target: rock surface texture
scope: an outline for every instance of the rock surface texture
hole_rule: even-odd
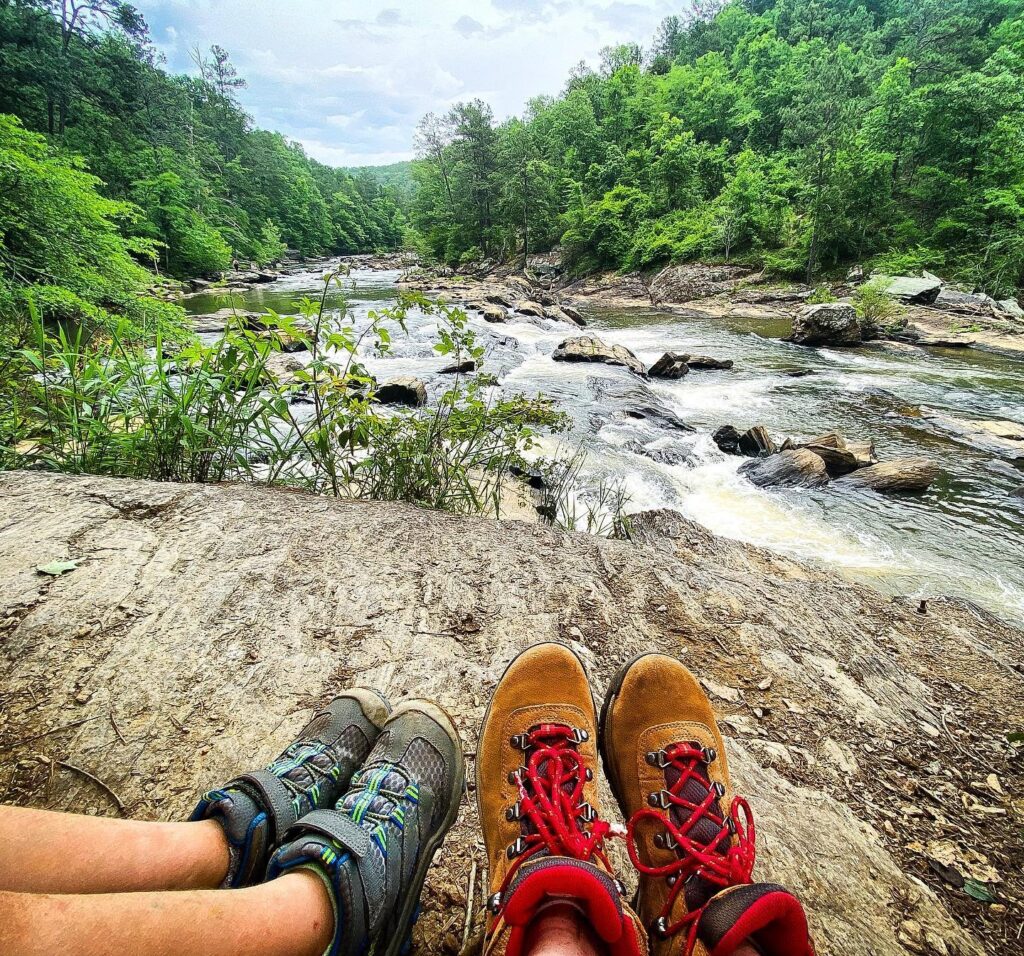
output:
[[[599,363],[611,365],[624,366],[636,375],[646,376],[647,369],[634,353],[624,346],[616,344],[610,345],[592,336],[581,336],[563,341],[552,355],[553,361]]]
[[[670,511],[637,517],[632,542],[611,541],[536,527],[451,516],[391,503],[339,502],[248,486],[213,487],[7,472],[0,477],[0,775],[7,803],[146,819],[183,819],[202,790],[272,758],[320,702],[356,682],[377,686],[395,702],[408,695],[433,695],[455,716],[471,760],[487,698],[511,657],[534,642],[555,639],[573,646],[587,664],[599,700],[619,664],[647,649],[672,653],[732,700],[716,698],[736,787],[750,798],[757,821],[758,876],[790,885],[806,901],[819,952],[843,956],[888,956],[933,952],[964,956],[1013,952],[1015,928],[939,877],[927,864],[926,847],[943,838],[985,855],[1004,881],[997,891],[1019,907],[1021,806],[1019,766],[1011,759],[1004,732],[1024,726],[1024,635],[969,606],[946,600],[898,600],[758,549],[719,539]],[[414,946],[418,953],[458,952],[472,868],[476,870],[468,952],[476,952],[483,923],[483,855],[472,794],[428,878]],[[37,566],[65,557],[83,560],[78,569],[54,578],[37,573]],[[632,886],[621,841],[611,841],[614,862]],[[985,786],[990,774],[1001,782],[1001,793]],[[615,815],[606,790],[603,813]]]
[[[418,407],[425,405],[427,401],[427,392],[425,384],[419,379],[411,376],[399,376],[385,382],[379,386],[373,396],[376,401],[382,404],[403,405]]]
[[[862,340],[862,333],[856,312],[852,306],[840,302],[808,306],[801,309],[793,320],[792,332],[789,340],[796,344],[807,345],[858,345]]]

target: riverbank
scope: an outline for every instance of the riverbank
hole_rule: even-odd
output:
[[[488,695],[511,656],[537,640],[562,640],[583,655],[599,695],[621,661],[643,650],[658,650],[680,657],[703,679],[722,718],[737,788],[750,797],[758,823],[759,876],[789,884],[807,903],[820,951],[851,956],[1010,953],[1021,918],[1021,763],[1005,734],[1024,729],[1024,635],[968,605],[949,600],[895,601],[822,570],[713,535],[670,512],[638,518],[634,543],[477,519],[457,518],[398,504],[336,501],[243,485],[222,488],[8,472],[0,477],[0,665],[3,675],[0,765],[6,800],[23,805],[149,819],[181,819],[203,789],[275,754],[311,709],[348,683],[370,683],[397,700],[408,694],[434,696],[455,715],[471,760]],[[418,952],[460,951],[471,868],[477,870],[467,953],[478,943],[483,923],[482,856],[473,794],[428,881],[416,940]],[[80,567],[54,579],[35,570],[52,560],[80,559]],[[966,893],[962,879],[977,880],[997,901],[987,904]],[[53,765],[54,759],[86,771],[101,782]],[[625,873],[622,846],[614,843],[615,858]]]

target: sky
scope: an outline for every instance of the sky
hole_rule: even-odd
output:
[[[490,103],[499,119],[521,113],[528,99],[539,94],[558,94],[572,67],[582,59],[596,67],[602,47],[627,41],[648,45],[663,17],[682,11],[684,0],[335,0],[134,0],[150,25],[154,41],[173,72],[196,72],[189,53],[194,47],[225,46],[248,85],[238,99],[260,127],[276,130],[297,141],[316,159],[334,166],[381,165],[412,158],[414,128],[426,112],[443,112],[456,102],[478,97]]]

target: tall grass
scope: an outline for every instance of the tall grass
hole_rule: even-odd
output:
[[[394,332],[405,332],[408,313],[415,308],[434,316],[439,330],[435,350],[458,364],[471,359],[479,370],[485,356],[461,310],[440,306],[418,295],[403,296],[395,307],[370,313],[366,328],[358,329],[345,309],[330,315],[325,307],[329,288],[342,277],[326,275],[322,296],[302,302],[299,316],[285,318],[272,312],[256,322],[236,316],[214,344],[168,345],[158,337],[150,350],[138,348],[116,329],[107,340],[89,340],[60,326],[51,332],[32,314],[36,343],[8,347],[0,363],[10,373],[0,395],[0,468],[23,467],[169,481],[243,480],[303,487],[315,493],[406,501],[461,513],[499,512],[504,485],[541,428],[559,430],[565,420],[543,399],[495,397],[488,377],[459,375],[430,408],[391,410],[374,403],[376,383],[363,364],[365,353],[387,354]],[[307,357],[297,369],[284,367],[284,347]]]

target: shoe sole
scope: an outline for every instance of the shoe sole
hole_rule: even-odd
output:
[[[405,706],[414,704],[416,710],[426,714],[449,733],[456,746],[457,764],[448,793],[449,809],[439,828],[426,842],[422,850],[401,910],[394,924],[396,928],[381,956],[399,956],[408,939],[417,916],[417,909],[428,869],[444,839],[458,818],[463,796],[466,792],[465,759],[462,742],[453,718],[443,707],[431,701],[421,700],[405,701]]]
[[[522,655],[535,648],[550,646],[556,646],[569,652],[577,661],[587,679],[591,700],[591,704],[596,716],[596,704],[586,667],[579,655],[571,647],[556,641],[544,641],[530,646],[515,656],[507,665],[497,683],[495,690]],[[474,774],[476,784],[478,815],[480,811],[480,800],[483,792],[479,772],[481,767],[477,758]],[[480,734],[481,738],[490,717],[495,694],[492,693],[481,724]],[[598,736],[600,739],[600,723],[598,728]]]

